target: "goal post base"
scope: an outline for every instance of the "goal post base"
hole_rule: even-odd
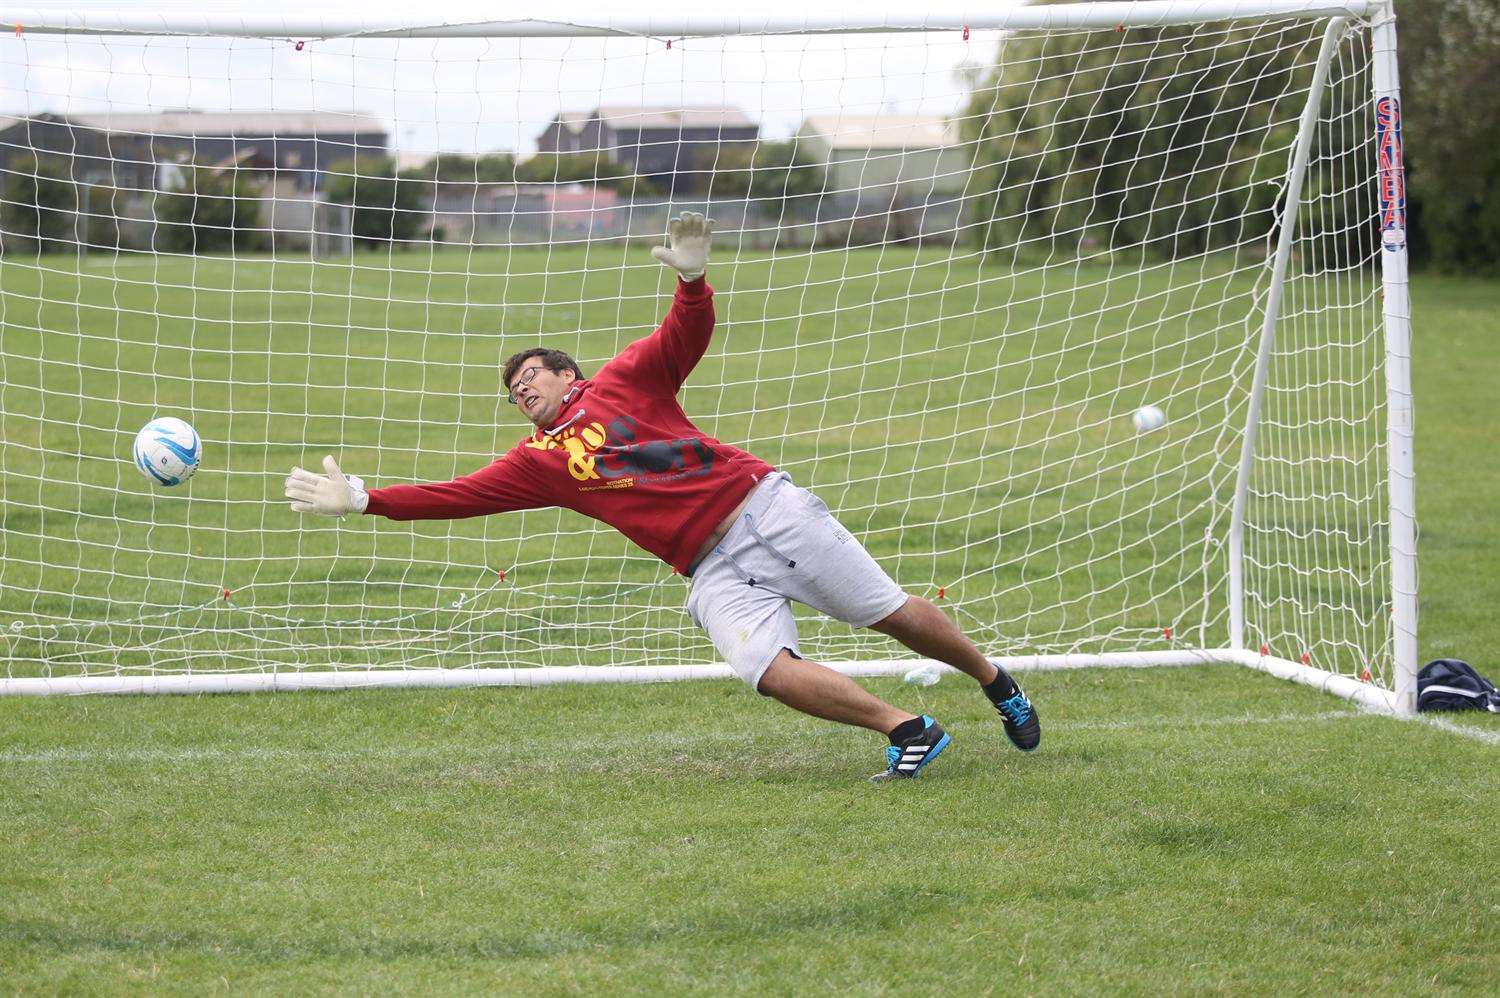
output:
[[[224,674],[124,675],[0,679],[0,695],[199,694],[414,688],[531,687],[573,684],[634,684],[734,678],[736,674],[724,663],[664,666],[559,666],[527,668],[301,671]],[[1233,649],[1194,649],[1156,652],[1042,654],[997,657],[992,660],[1014,673],[1099,668],[1139,668],[1217,664],[1240,664],[1355,701],[1363,707],[1383,713],[1399,713],[1395,694],[1369,684],[1296,662]],[[829,662],[827,666],[852,677],[895,677],[917,667],[935,664],[923,659]],[[950,666],[938,665],[941,672],[957,674]]]

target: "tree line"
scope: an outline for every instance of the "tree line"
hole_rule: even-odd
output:
[[[1135,29],[1104,34],[1019,34],[1006,40],[963,110],[964,139],[975,154],[969,189],[969,228],[991,252],[1077,252],[1091,247],[1134,246],[1164,258],[1202,252],[1268,237],[1276,225],[1295,114],[1285,113],[1308,73],[1307,48],[1287,43],[1286,29],[1243,24],[1213,32],[1213,45],[1194,45],[1184,29]],[[1500,0],[1426,0],[1397,4],[1404,114],[1408,249],[1414,266],[1500,274],[1500,119],[1491,96],[1500,91]],[[435,193],[445,184],[587,182],[633,197],[663,196],[662,186],[602,154],[541,154],[519,161],[507,152],[473,156],[440,154],[421,166],[399,171],[389,158],[364,158],[331,166],[321,197],[349,209],[352,233],[358,245],[377,246],[441,235],[424,230]],[[5,248],[46,252],[117,245],[129,193],[71,180],[66,160],[33,159],[12,164],[0,186],[0,223]],[[243,169],[183,164],[177,183],[155,196],[156,248],[176,252],[252,251],[267,243],[256,181]],[[827,176],[789,141],[698,148],[679,163],[678,192],[776,203],[821,196]],[[1321,150],[1306,181],[1324,229],[1361,246],[1371,245],[1368,192],[1349,191],[1345,178],[1370,171],[1350,158],[1369,155],[1367,134]]]
[[[329,165],[319,194],[323,201],[348,208],[350,232],[356,246],[372,248],[442,237],[442,231],[427,228],[437,196],[442,189],[465,191],[482,184],[588,184],[634,198],[657,198],[668,193],[662,184],[637,174],[605,153],[541,154],[519,162],[508,152],[480,155],[438,154],[420,166],[398,170],[392,157],[366,156]],[[28,249],[39,253],[117,248],[128,193],[106,186],[70,180],[68,161],[57,157],[33,157],[13,164],[0,191],[0,237],[6,250]],[[250,169],[182,162],[167,189],[152,195],[153,249],[166,252],[252,252],[269,248],[270,234],[264,228],[261,187]],[[826,183],[823,169],[807,160],[791,143],[766,142],[686,150],[678,190],[696,197],[745,198],[766,204],[819,195]]]
[[[976,149],[970,192],[978,208],[971,216],[980,240],[992,254],[1081,253],[1127,246],[1152,256],[1171,258],[1249,242],[1271,235],[1279,216],[1287,158],[1297,127],[1295,100],[1305,86],[1321,25],[1288,23],[1274,26],[1243,23],[1212,31],[1212,46],[1184,28],[1132,29],[1110,33],[1018,34],[1003,41],[994,65],[981,70],[964,115],[965,137]],[[1407,203],[1407,243],[1413,267],[1500,274],[1500,119],[1493,94],[1500,93],[1500,0],[1408,0],[1397,5]],[[1369,128],[1357,132],[1348,125],[1324,129],[1303,190],[1329,240],[1345,239],[1347,258],[1356,259],[1379,237],[1368,214],[1369,191],[1350,188],[1348,177],[1371,175]],[[1358,77],[1356,101],[1370,101],[1368,74]],[[1309,39],[1307,46],[1294,43],[1299,30]],[[1340,56],[1336,72],[1351,64]]]

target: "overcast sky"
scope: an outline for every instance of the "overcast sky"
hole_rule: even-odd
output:
[[[366,114],[386,122],[395,150],[406,154],[500,150],[534,151],[537,136],[559,110],[587,111],[601,104],[688,106],[732,104],[760,123],[767,138],[785,138],[808,113],[950,114],[959,108],[962,91],[954,71],[965,61],[990,64],[999,39],[995,33],[974,31],[966,43],[958,32],[805,37],[682,39],[668,47],[664,38],[309,40],[300,52],[289,41],[25,35],[0,32],[0,114],[130,112],[182,109],[253,111],[329,111]],[[152,2],[141,4],[33,3],[77,11],[84,6],[245,10],[244,4]],[[695,12],[743,12],[745,3],[699,0]],[[808,5],[776,0],[755,10],[781,9],[799,17]],[[328,3],[299,9],[337,9]]]

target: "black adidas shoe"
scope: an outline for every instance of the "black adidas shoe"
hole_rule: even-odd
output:
[[[898,745],[892,745],[887,748],[887,769],[870,777],[871,781],[881,782],[893,779],[914,778],[950,744],[951,738],[932,717],[923,715],[921,719],[924,723],[923,731]]]
[[[1011,742],[1021,751],[1034,751],[1040,743],[1040,726],[1035,707],[1009,675],[1001,668],[999,677],[987,687],[983,687],[985,693],[1002,717],[1004,729]]]

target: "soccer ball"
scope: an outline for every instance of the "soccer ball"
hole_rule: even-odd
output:
[[[191,478],[198,468],[202,457],[202,443],[195,430],[183,420],[173,417],[159,417],[148,423],[135,437],[133,452],[136,466],[143,475],[154,482],[167,487],[177,486]]]
[[[1138,433],[1146,433],[1164,426],[1166,422],[1166,416],[1161,409],[1153,405],[1144,405],[1132,414],[1132,423]]]

